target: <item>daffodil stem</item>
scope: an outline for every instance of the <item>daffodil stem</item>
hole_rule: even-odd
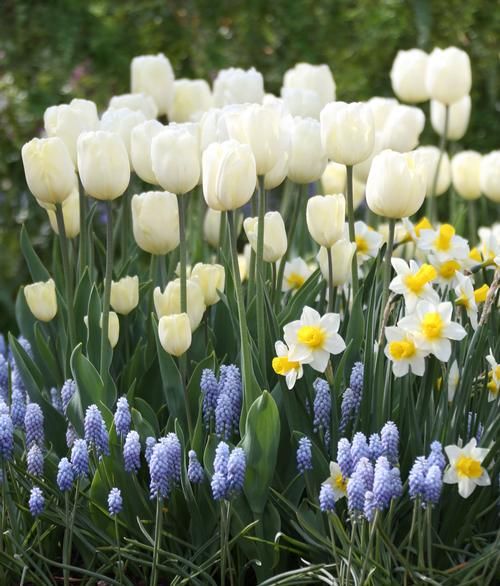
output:
[[[66,300],[68,315],[68,327],[70,347],[72,352],[76,344],[76,336],[74,312],[74,300],[73,281],[69,262],[68,249],[69,242],[66,236],[62,204],[56,204],[56,218],[58,229],[63,268],[66,293]]]
[[[432,508],[429,504],[425,512],[426,517],[427,541],[427,562],[429,570],[432,571]]]
[[[119,531],[117,517],[115,514],[114,518],[115,534],[116,542],[118,557],[118,566],[119,570],[118,572],[120,583],[123,584],[123,570],[121,554],[120,541]]]
[[[156,586],[158,581],[157,574],[157,568],[159,556],[159,551],[161,543],[162,523],[162,504],[161,499],[159,495],[157,495],[156,506],[155,531],[154,539],[153,556],[151,573],[150,580],[150,586]]]
[[[333,275],[333,266],[332,253],[331,248],[326,248],[327,255],[328,259],[328,307],[327,312],[334,312],[334,298]]]
[[[440,138],[439,145],[439,154],[436,169],[434,175],[428,208],[429,212],[429,218],[432,224],[437,220],[436,205],[436,194],[439,175],[440,167],[446,146],[447,135],[449,123],[449,105],[445,105],[445,115],[443,132]]]
[[[349,238],[352,243],[356,242],[355,236],[354,215],[353,190],[353,169],[352,165],[347,165],[346,168],[347,194],[348,216],[348,220]],[[357,262],[357,257],[354,253],[352,263],[352,280],[353,300],[355,297],[359,288]]]
[[[100,372],[101,378],[104,382],[106,378],[106,371],[108,367],[108,355],[110,348],[108,337],[110,299],[112,275],[113,257],[113,233],[112,210],[112,205],[111,201],[106,201],[107,211],[106,238],[106,263],[103,302],[102,309],[101,343],[100,364]]]
[[[259,177],[258,204],[258,225],[257,244],[256,267],[256,301],[257,323],[257,341],[259,352],[259,359],[262,373],[264,374],[264,381],[266,378],[266,354],[264,296],[265,276],[263,255],[264,247],[264,220],[266,208],[266,196],[264,186],[264,176]]]
[[[385,308],[389,295],[389,288],[391,273],[391,260],[394,243],[395,221],[393,218],[389,219],[387,249],[386,247],[384,262],[384,271],[383,290],[381,310],[381,322],[382,324]]]

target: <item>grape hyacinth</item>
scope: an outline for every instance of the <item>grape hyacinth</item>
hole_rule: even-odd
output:
[[[61,395],[57,388],[50,388],[51,403],[54,408],[60,413],[63,414],[63,407],[62,402]]]
[[[298,472],[302,474],[308,470],[312,470],[313,466],[312,461],[312,445],[311,440],[307,437],[300,438],[296,454],[296,459]]]
[[[123,507],[123,501],[120,489],[115,487],[110,490],[108,497],[108,511],[111,516],[116,516],[122,511]]]
[[[9,366],[7,361],[3,354],[0,354],[0,399],[7,403],[8,403],[9,389]]]
[[[109,455],[109,439],[104,420],[101,413],[95,404],[88,407],[86,413],[84,423],[85,440],[86,440],[89,447],[94,447],[98,454]]]
[[[73,443],[78,439],[78,435],[75,429],[71,423],[68,423],[68,425],[66,431],[66,443],[68,448],[73,448],[71,447],[75,444]]]
[[[146,461],[149,465],[151,457],[154,447],[156,444],[156,439],[151,436],[146,437],[145,456]]]
[[[375,496],[372,491],[367,491],[365,494],[364,511],[364,515],[368,522],[373,522],[375,515],[377,509]]]
[[[43,513],[45,505],[45,500],[42,492],[39,487],[33,487],[31,490],[28,504],[29,504],[30,513],[33,517],[37,517]]]
[[[241,410],[242,398],[242,388],[241,375],[237,366],[233,365],[224,366],[221,366],[218,388],[219,387],[217,403],[215,410],[215,431],[218,436],[226,440],[230,438],[232,434],[238,430]]]
[[[398,498],[402,496],[403,492],[403,486],[400,471],[398,467],[394,467],[390,469],[391,481],[392,494],[392,498]]]
[[[3,400],[4,399],[0,399],[0,415],[10,415],[10,410],[8,406]]]
[[[409,484],[409,494],[411,499],[422,498],[425,496],[425,481],[427,469],[426,461],[425,457],[417,457],[410,471],[408,480]]]
[[[443,472],[446,466],[446,460],[443,451],[442,444],[438,441],[433,441],[430,446],[430,453],[427,459],[427,466],[430,467],[435,465]]]
[[[73,444],[71,452],[71,462],[73,470],[75,477],[81,477],[88,476],[89,472],[89,459],[87,442],[83,439],[76,439]]]
[[[436,465],[431,465],[428,470],[425,478],[424,497],[425,502],[430,505],[434,505],[438,503],[441,493],[443,481],[443,477],[442,470]]]
[[[351,449],[351,455],[353,466],[355,469],[358,462],[363,458],[369,459],[370,455],[370,452],[366,438],[366,436],[361,432],[357,432],[354,436],[352,440]]]
[[[351,453],[351,444],[347,438],[341,438],[338,443],[337,448],[337,461],[341,470],[342,476],[345,478],[349,478],[353,471],[353,463]]]
[[[361,404],[364,376],[364,365],[360,362],[356,362],[353,366],[350,377],[349,386],[344,392],[341,407],[341,418],[339,426],[340,433],[344,433],[350,420],[354,419],[358,412]]]
[[[356,399],[354,396],[352,389],[348,387],[344,391],[342,396],[341,411],[341,416],[339,425],[339,429],[340,433],[344,433],[346,430],[350,420],[353,419],[356,406]]]
[[[379,434],[375,433],[370,435],[369,440],[369,445],[370,459],[374,462],[381,456],[384,454],[384,449]]]
[[[32,445],[36,444],[40,446],[43,445],[44,439],[44,418],[43,413],[40,407],[37,403],[29,403],[27,406],[24,419],[24,425],[26,433],[26,447],[29,449]]]
[[[246,468],[246,455],[242,448],[236,447],[230,454],[227,466],[227,471],[228,495],[231,496],[235,495],[241,492],[244,483]]]
[[[140,468],[140,461],[141,447],[139,435],[137,432],[132,430],[128,432],[123,448],[124,468],[126,472],[137,472]]]
[[[130,430],[131,422],[131,416],[128,402],[125,396],[123,396],[118,399],[115,413],[114,418],[114,422],[117,434],[122,438],[126,436]]]
[[[203,369],[200,381],[200,388],[203,396],[202,405],[203,420],[207,429],[209,428],[211,419],[215,416],[215,412],[219,391],[219,386],[214,372],[210,369]]]
[[[7,356],[7,344],[5,338],[3,334],[0,334],[0,356],[3,356],[5,359]]]
[[[397,465],[399,458],[399,434],[397,426],[392,421],[388,421],[383,427],[380,434],[381,436],[381,440],[385,455],[391,464]]]
[[[64,383],[61,389],[61,399],[62,403],[63,413],[66,414],[69,403],[72,397],[76,391],[76,382],[71,379],[67,379]]]
[[[357,476],[363,483],[365,487],[365,490],[371,490],[374,480],[374,469],[372,464],[368,458],[362,457],[357,464],[355,468],[355,473]]]
[[[58,467],[57,478],[57,483],[60,490],[64,492],[71,490],[73,483],[74,479],[74,475],[72,466],[68,459],[65,457],[60,460]]]
[[[14,428],[13,423],[11,418],[8,414],[0,415],[0,457],[4,460],[11,460],[14,446]]]
[[[27,473],[35,477],[39,476],[43,476],[44,461],[43,454],[39,446],[35,442],[29,450],[26,457],[27,465]]]
[[[347,486],[347,492],[348,508],[351,513],[358,515],[363,512],[366,489],[363,479],[359,477],[357,473],[355,472],[348,481]]]
[[[188,468],[187,472],[189,481],[193,484],[199,484],[203,482],[205,474],[203,469],[200,463],[194,450],[190,450],[188,454]]]
[[[23,428],[24,424],[24,420],[26,411],[26,393],[23,388],[13,384],[12,388],[11,405],[11,413],[12,421],[13,425],[17,428]]]
[[[392,484],[392,477],[390,471],[390,465],[386,457],[382,456],[378,458],[378,459],[375,465],[373,484],[373,493],[375,506],[379,510],[385,510],[389,505],[394,493],[394,490]]]
[[[214,473],[212,477],[211,485],[212,493],[214,500],[229,499],[241,492],[243,487],[246,468],[246,455],[242,448],[235,448],[230,452],[229,447],[225,442],[221,441],[217,446],[214,461]]]
[[[155,445],[152,452],[149,464],[150,474],[150,498],[168,498],[174,485],[180,481],[181,457],[181,448],[180,443],[177,437],[174,433],[169,433],[165,438],[161,438]]]
[[[319,497],[320,509],[323,512],[333,512],[335,509],[335,496],[331,485],[329,482],[322,484],[320,491]]]
[[[324,379],[317,378],[313,384],[315,395],[313,405],[313,424],[315,432],[321,431],[324,435],[324,443],[327,448],[330,443],[331,410],[331,395],[328,383]]]

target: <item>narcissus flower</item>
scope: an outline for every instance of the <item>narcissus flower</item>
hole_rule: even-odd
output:
[[[445,447],[445,451],[450,463],[449,467],[445,471],[443,479],[444,483],[451,484],[458,483],[458,493],[464,498],[468,498],[477,486],[486,486],[492,484],[487,471],[483,468],[481,464],[489,452],[489,449],[477,447],[477,438],[473,438],[462,448],[456,445],[449,445]]]
[[[477,329],[478,323],[478,311],[473,284],[471,277],[466,276],[461,273],[457,273],[456,277],[459,284],[455,288],[456,299],[454,303],[464,308],[470,320],[473,329]],[[483,295],[479,295],[480,298]]]
[[[306,262],[302,258],[298,257],[290,261],[285,263],[284,273],[284,277],[282,285],[282,291],[284,292],[298,290],[310,276],[312,272]]]
[[[421,250],[434,253],[438,260],[442,262],[451,259],[462,259],[466,258],[469,252],[469,247],[467,241],[463,238],[457,235],[454,227],[449,224],[443,224],[436,230],[422,230],[419,238],[418,245]]]
[[[399,378],[405,375],[410,371],[417,376],[423,376],[425,369],[425,358],[429,352],[418,347],[414,337],[411,332],[407,332],[396,326],[391,326],[385,328],[385,335],[388,342],[385,348],[385,354],[392,362],[392,368],[394,376]]]
[[[489,392],[488,397],[488,401],[492,401],[498,398],[500,389],[500,365],[496,361],[494,357],[491,348],[490,353],[486,358],[486,359],[491,367],[491,369],[488,374],[488,382],[487,387]]]
[[[303,368],[301,363],[297,361],[292,361],[288,359],[289,350],[286,344],[281,341],[276,341],[275,345],[276,357],[273,358],[272,363],[273,370],[280,375],[285,376],[287,386],[290,390],[294,387],[296,380],[302,378],[303,374]]]
[[[383,236],[368,226],[368,225],[361,221],[357,221],[355,224],[355,238],[357,259],[360,264],[370,258],[376,257],[382,244]],[[346,222],[344,235],[345,239],[349,241],[348,230],[348,226]]]
[[[324,372],[327,366],[330,354],[340,354],[345,348],[345,342],[337,332],[340,325],[340,314],[328,313],[322,316],[312,308],[307,306],[303,308],[300,320],[293,321],[284,327],[284,338],[289,348],[288,360],[304,364],[308,364],[314,369],[320,372]]]
[[[460,340],[464,338],[466,334],[465,330],[460,324],[451,321],[453,308],[451,302],[445,302],[437,304],[430,303],[427,301],[421,301],[417,304],[415,313],[403,318],[398,322],[398,326],[415,337],[415,342],[418,347],[431,353],[439,360],[445,362],[449,360],[451,353],[451,344],[450,340]]]
[[[428,264],[424,264],[420,266],[413,260],[409,260],[409,266],[404,260],[397,258],[392,258],[390,262],[398,275],[390,282],[389,289],[397,294],[402,294],[404,297],[407,311],[412,312],[415,308],[418,301],[424,299],[434,303],[439,303],[439,297],[436,291],[432,287],[431,282],[437,277],[437,272],[435,268]]]
[[[458,281],[457,276],[462,268],[462,262],[456,259],[452,258],[442,261],[440,261],[436,255],[430,254],[428,258],[431,264],[437,270],[436,283],[442,289],[444,289],[457,286]]]
[[[329,466],[330,472],[330,476],[325,480],[323,484],[329,484],[332,488],[335,500],[336,502],[342,498],[346,497],[347,493],[347,483],[348,479],[344,477],[341,471],[340,467],[338,463],[332,461]]]

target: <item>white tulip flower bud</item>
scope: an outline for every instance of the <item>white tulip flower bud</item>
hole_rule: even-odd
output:
[[[453,157],[451,163],[451,173],[453,185],[458,195],[467,200],[474,200],[479,198],[481,194],[480,177],[480,170],[482,157],[481,154],[475,151],[462,151]]]
[[[176,195],[168,192],[150,191],[133,196],[131,204],[132,210],[133,233],[137,244],[141,249],[151,254],[164,255],[178,247],[180,241],[179,226],[178,204]]]
[[[68,198],[63,202],[62,207],[63,217],[66,237],[72,239],[79,235],[80,231],[80,210],[79,191],[78,186],[75,186]],[[59,234],[59,230],[57,224],[56,212],[45,205],[47,204],[40,204],[46,208],[50,224],[53,230],[57,234]]]
[[[356,249],[356,244],[352,243],[348,240],[343,239],[337,241],[331,248],[333,275],[333,286],[342,286],[350,281],[352,273],[352,262]],[[329,277],[327,248],[321,247],[317,256],[317,259],[324,279],[328,281]]]
[[[309,232],[314,240],[321,246],[331,248],[335,242],[343,238],[345,219],[345,199],[343,194],[337,194],[335,195],[318,195],[311,198],[307,201],[306,219]]]
[[[144,181],[157,186],[158,183],[152,167],[151,152],[151,146],[153,138],[159,134],[165,127],[158,120],[148,120],[132,128],[131,136],[131,159],[133,168],[139,177]]]
[[[394,219],[399,219],[413,215],[421,206],[425,197],[426,180],[417,166],[411,153],[400,153],[385,149],[374,158],[366,186],[366,200],[369,208],[376,214]]]
[[[276,212],[267,212],[264,217],[264,241],[263,260],[266,262],[275,262],[282,258],[287,249],[287,237],[284,223],[280,213]],[[259,223],[257,217],[249,218],[244,219],[243,227],[246,235],[253,250],[257,253],[257,247]]]
[[[500,149],[487,154],[482,157],[480,168],[480,184],[482,193],[493,202],[500,203]]]
[[[371,109],[366,103],[356,103],[334,102],[326,105],[321,112],[320,116],[322,145],[328,158],[344,165],[353,165],[362,161],[369,157],[373,151],[375,128]]]
[[[205,240],[214,248],[217,248],[219,244],[220,229],[221,219],[221,212],[214,210],[210,208],[207,208],[205,215],[203,227],[204,236]]]
[[[111,109],[104,112],[101,118],[101,124],[100,129],[103,131],[115,133],[120,136],[126,148],[129,158],[130,163],[131,161],[131,132],[136,126],[146,121],[146,118],[142,112],[138,110],[135,111],[128,108],[120,108],[118,109]]]
[[[444,104],[449,105],[454,103],[470,93],[472,80],[471,67],[470,60],[468,54],[464,51],[455,47],[449,47],[445,49],[436,48],[430,53],[427,67],[426,82],[427,91],[431,99],[436,100]]]
[[[248,70],[236,68],[231,68],[220,70],[213,84],[213,93],[214,103],[216,107],[221,107],[227,105],[235,104],[254,103],[261,104],[264,96],[264,83],[262,74],[252,67]]]
[[[52,278],[45,282],[38,282],[24,286],[24,295],[29,308],[32,314],[39,320],[45,322],[51,321],[56,315],[58,310],[55,283]]]
[[[426,196],[428,197],[432,195],[433,186],[437,167],[440,156],[440,152],[438,148],[434,146],[421,146],[411,153],[416,164],[425,178],[426,182]],[[451,183],[451,169],[449,157],[447,153],[443,153],[440,164],[436,187],[436,196],[440,196],[448,190]]]
[[[224,292],[225,280],[225,270],[223,266],[218,264],[211,264],[197,263],[193,268],[191,272],[191,279],[197,281],[203,293],[205,305],[209,306],[213,305],[219,301],[219,296],[218,291]]]
[[[121,196],[126,190],[130,180],[130,167],[128,154],[122,139],[116,133],[102,131],[84,133],[79,136],[77,144],[78,162],[78,167],[80,178],[86,192],[96,199],[106,201],[113,200]]]
[[[298,63],[292,68],[286,71],[283,80],[283,89],[295,89],[312,91],[318,96],[319,100],[320,109],[324,107],[326,104],[335,100],[335,95],[336,87],[333,75],[327,64],[315,65],[304,63]]]
[[[471,97],[467,95],[449,106],[448,123],[447,134],[446,138],[449,140],[460,140],[465,134],[469,123],[471,108]],[[431,100],[431,124],[436,133],[442,136],[444,132],[445,120],[445,110],[446,106],[435,100]]]
[[[180,313],[161,317],[158,326],[158,333],[161,345],[168,354],[178,357],[185,353],[191,345],[192,340],[192,336],[189,319],[187,313]]]
[[[382,131],[390,114],[400,103],[394,98],[380,97],[376,96],[371,98],[367,102],[367,104],[370,108],[372,112],[376,132]]]
[[[180,123],[191,121],[198,121],[204,113],[208,111],[213,105],[213,98],[209,84],[204,79],[179,79],[174,82],[174,89],[173,100],[168,112],[169,120]]]
[[[76,177],[73,163],[63,140],[57,137],[42,139],[35,138],[23,145],[21,152],[27,184],[30,190],[37,200],[49,204],[59,204],[69,197],[76,184]]]
[[[189,192],[197,185],[200,178],[200,162],[199,145],[192,132],[182,125],[170,125],[153,137],[151,145],[151,153],[152,167],[158,182],[164,189],[178,195]]]
[[[285,106],[292,116],[300,116],[306,118],[313,118],[319,120],[320,112],[323,106],[319,95],[313,90],[302,88],[283,87],[281,90],[281,95]]]
[[[421,109],[417,107],[399,105],[391,111],[386,121],[381,138],[383,148],[405,153],[413,149],[419,144],[419,137],[425,126],[425,116]]]
[[[146,120],[152,120],[157,118],[158,110],[156,103],[152,97],[144,93],[129,93],[112,97],[109,103],[108,110],[120,109],[125,108],[134,111],[138,111],[142,113]]]
[[[108,339],[111,346],[113,348],[117,345],[119,337],[120,326],[119,321],[118,315],[113,311],[109,311],[108,326]],[[84,322],[88,329],[88,316],[84,316]],[[101,313],[99,325],[102,328],[103,317]]]
[[[390,76],[393,90],[397,97],[404,102],[413,103],[426,102],[429,98],[426,82],[429,55],[420,49],[415,48],[408,50],[399,50],[391,68]]]
[[[111,288],[110,304],[116,312],[122,315],[128,315],[132,310],[136,308],[139,302],[139,281],[138,276],[126,276],[117,281],[112,281]]]
[[[290,148],[288,168],[288,176],[290,180],[300,184],[307,184],[318,180],[322,175],[326,166],[327,160],[322,148],[320,125],[318,121],[311,118],[304,118],[296,117],[291,120],[290,125]]]
[[[131,63],[131,85],[132,93],[143,93],[151,96],[155,101],[159,115],[166,114],[173,98],[174,86],[174,74],[170,62],[163,53],[156,55],[139,56],[134,58]]]
[[[181,286],[180,279],[176,279],[168,283],[162,294],[160,287],[155,288],[153,294],[154,304],[158,317],[180,313],[180,307],[181,303],[180,296],[180,292]],[[187,299],[187,314],[188,314],[192,332],[194,332],[201,322],[204,312],[206,308],[205,304],[203,291],[197,281],[192,279],[187,279],[186,283]]]
[[[255,158],[249,146],[245,144],[241,144],[234,140],[230,140],[220,143],[213,143],[204,151],[202,159],[203,189],[204,196],[208,206],[216,211],[224,211],[237,209],[248,202],[255,190],[257,177]]]

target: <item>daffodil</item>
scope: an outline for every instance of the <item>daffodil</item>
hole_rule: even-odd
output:
[[[356,253],[358,264],[361,264],[370,258],[376,257],[383,241],[382,235],[368,226],[368,225],[361,221],[357,221],[355,224],[355,233]],[[345,238],[349,241],[348,228],[347,223],[345,226]]]
[[[481,254],[483,261],[493,268],[496,264],[495,259],[500,253],[500,223],[494,223],[491,228],[485,227],[479,227],[478,234],[480,241],[479,250]]]
[[[478,323],[477,314],[478,316],[478,310],[475,297],[473,282],[471,278],[460,273],[457,273],[457,279],[458,283],[454,290],[456,297],[455,304],[464,308],[474,330],[477,329]]]
[[[299,290],[312,273],[312,271],[302,258],[298,257],[290,261],[285,263],[284,272],[284,277],[282,285],[282,292]]]
[[[468,498],[477,486],[486,486],[492,484],[487,471],[481,465],[489,450],[485,448],[478,448],[476,438],[473,438],[462,448],[456,445],[450,445],[445,447],[445,451],[449,460],[449,467],[444,471],[443,481],[448,484],[453,484],[458,483],[458,493],[464,498]]]
[[[440,260],[436,255],[430,254],[429,257],[429,261],[436,271],[436,282],[442,290],[456,286],[457,282],[457,274],[463,269],[462,262],[456,259],[452,258],[445,260]]]
[[[455,394],[460,378],[460,373],[457,361],[455,360],[451,365],[448,374],[448,400],[449,402],[453,401]]]
[[[323,484],[329,484],[332,488],[335,500],[336,502],[342,498],[346,497],[347,491],[347,483],[348,479],[343,476],[339,464],[336,462],[330,462],[330,473],[329,477],[325,480]]]
[[[451,302],[443,302],[438,304],[434,304],[427,301],[420,301],[417,305],[414,313],[403,318],[397,323],[399,327],[413,335],[415,339],[415,343],[418,347],[431,353],[439,359],[444,362],[448,361],[451,354],[451,344],[450,340],[460,340],[464,338],[466,333],[463,327],[458,323],[451,321],[453,308]]]
[[[409,218],[404,218],[403,223],[407,230],[409,237],[416,243],[420,237],[420,235],[422,230],[432,230],[433,228],[431,223],[428,218],[424,216],[417,223],[413,224]]]
[[[487,385],[488,391],[488,401],[492,401],[498,398],[500,390],[500,365],[496,361],[494,357],[491,348],[490,350],[490,354],[485,357],[492,369],[488,372],[488,381]]]
[[[297,380],[303,377],[303,366],[298,362],[289,360],[288,356],[289,350],[286,344],[281,341],[276,341],[275,346],[276,356],[273,358],[272,363],[273,370],[280,375],[285,376],[287,386],[290,390],[294,387]]]
[[[429,229],[422,229],[420,235],[418,242],[418,246],[422,250],[433,253],[440,263],[450,259],[463,259],[467,257],[469,253],[469,246],[467,242],[464,238],[457,235],[454,227],[449,224],[441,224],[437,230]]]
[[[322,316],[313,308],[306,306],[302,310],[301,318],[288,324],[284,328],[284,339],[289,348],[288,360],[302,364],[308,364],[314,369],[320,372],[324,372],[327,366],[330,354],[339,354],[346,348],[345,343],[341,336],[337,333],[340,325],[340,315],[333,313],[327,313]]]
[[[420,266],[413,260],[409,260],[409,266],[404,260],[397,258],[392,258],[390,262],[398,275],[390,282],[389,289],[393,292],[404,296],[406,308],[408,312],[412,312],[415,308],[418,301],[424,299],[434,303],[439,303],[439,297],[436,291],[432,287],[431,282],[437,277],[437,272],[435,268],[428,264],[424,264]]]
[[[398,378],[406,375],[409,371],[418,376],[423,376],[425,369],[425,358],[428,354],[428,352],[418,347],[412,334],[403,330],[396,326],[390,326],[385,328],[385,335],[387,340],[387,344],[385,348],[385,354],[392,362],[392,369],[394,376]]]

